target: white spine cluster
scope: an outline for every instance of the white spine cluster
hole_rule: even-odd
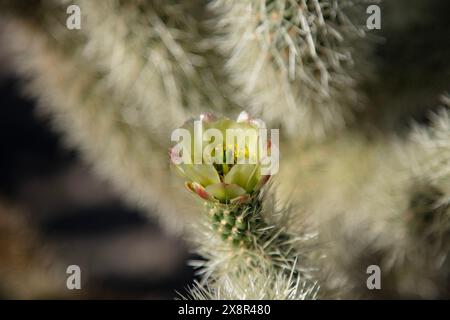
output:
[[[219,34],[217,43],[228,55],[227,67],[234,83],[242,88],[243,99],[248,99],[254,113],[273,123],[282,124],[284,129],[293,134],[301,134],[307,136],[321,137],[331,130],[342,128],[353,116],[354,108],[358,106],[359,99],[356,87],[354,64],[354,47],[350,44],[354,40],[365,36],[364,29],[353,23],[344,10],[361,2],[328,0],[253,0],[249,1],[227,0],[214,0],[211,7],[217,14],[216,26]]]
[[[198,273],[201,277],[201,281],[196,283],[189,291],[187,298],[202,299],[244,299],[309,300],[318,298],[320,287],[318,283],[315,264],[311,258],[318,235],[309,230],[291,230],[290,226],[294,217],[289,217],[293,212],[292,208],[276,209],[274,200],[273,187],[266,191],[255,201],[264,201],[264,207],[251,213],[258,222],[254,225],[250,223],[253,235],[249,236],[249,246],[242,245],[234,246],[222,239],[216,229],[211,228],[211,220],[205,219],[206,213],[192,224],[193,241],[198,249],[197,251],[205,260],[193,261],[191,264],[198,269]]]

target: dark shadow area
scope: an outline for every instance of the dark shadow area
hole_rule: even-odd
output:
[[[176,291],[183,292],[194,276],[192,268],[187,266],[188,254],[185,244],[178,238],[168,235],[161,230],[155,221],[137,209],[128,207],[107,183],[100,181],[80,159],[76,151],[66,148],[60,136],[52,130],[49,121],[35,113],[35,101],[24,97],[20,92],[20,81],[12,76],[0,78],[0,199],[19,207],[31,228],[38,236],[40,245],[51,251],[54,260],[63,267],[72,264],[79,265],[83,273],[83,282],[86,289],[82,296],[98,298],[176,298]],[[8,218],[15,219],[16,212],[11,212]],[[61,274],[65,275],[65,269]]]

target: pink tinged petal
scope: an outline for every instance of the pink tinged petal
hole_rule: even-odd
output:
[[[250,122],[253,125],[257,128],[260,129],[265,129],[267,128],[265,122],[263,120],[259,119],[251,119]]]
[[[200,118],[200,120],[206,123],[210,123],[216,120],[215,116],[211,113],[205,113],[201,114],[199,118]]]
[[[217,183],[219,184],[210,185],[206,187],[206,191],[217,199],[222,202],[237,198],[238,197],[246,194],[246,191],[238,185],[222,183]]]
[[[261,146],[264,148],[266,148],[266,154],[269,155],[270,155],[272,144],[272,143],[271,139],[267,139],[267,141],[265,142],[266,143]]]
[[[195,182],[189,183],[191,182],[186,182],[185,185],[188,190],[194,193],[199,196],[203,199],[205,200],[214,201],[214,199],[202,186]]]
[[[232,168],[224,178],[224,182],[231,184],[236,184],[240,186],[245,189],[250,194],[258,181],[259,177],[259,168],[257,165],[249,164],[235,164]]]
[[[239,115],[236,122],[239,123],[244,122],[248,122],[250,120],[250,116],[249,115],[246,111],[242,111]]]
[[[185,182],[185,184],[184,184],[187,190],[192,192],[195,193],[195,191],[193,187],[191,182]]]
[[[257,191],[261,189],[269,180],[271,176],[269,175],[262,175],[260,179],[255,187],[255,191]]]
[[[192,117],[190,118],[184,122],[182,126],[180,127],[183,128],[188,129],[188,130],[192,128],[193,128],[194,122],[195,120],[196,122],[196,119]]]
[[[169,148],[169,157],[172,163],[176,165],[181,163],[180,162],[181,158],[178,152],[173,148]]]
[[[195,194],[196,193],[194,189],[194,187],[193,187],[191,182],[185,182],[185,184],[184,185],[187,190]]]

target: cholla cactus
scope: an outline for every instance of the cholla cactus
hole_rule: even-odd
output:
[[[263,208],[264,194],[262,189],[270,177],[264,155],[270,156],[273,151],[271,142],[265,143],[260,130],[266,128],[263,121],[249,118],[243,111],[236,122],[226,118],[216,120],[210,115],[202,115],[197,123],[190,121],[181,128],[187,131],[189,137],[183,137],[183,149],[179,144],[170,150],[171,161],[186,180],[186,188],[203,201],[207,219],[199,223],[203,228],[193,225],[201,253],[208,260],[200,265],[206,287],[201,285],[191,292],[194,297],[254,299],[271,298],[282,299],[314,298],[317,292],[316,287],[302,260],[300,265],[296,264],[299,254],[296,247],[301,241],[288,233],[280,220],[277,224],[273,224],[275,212],[273,208]],[[208,129],[215,135],[213,143],[203,146],[204,131],[209,140]],[[205,245],[206,240],[210,245]]]
[[[170,151],[171,159],[180,173],[188,180],[186,185],[188,189],[196,193],[202,198],[216,203],[229,204],[249,202],[267,181],[270,175],[261,175],[261,163],[259,156],[258,144],[263,140],[258,130],[266,127],[261,120],[248,120],[248,115],[243,111],[236,122],[226,118],[215,121],[211,115],[202,115],[198,121],[199,128],[195,128],[195,121],[190,121],[181,128],[186,129],[190,136],[189,147],[181,150],[174,148]],[[222,141],[213,141],[213,146],[209,145],[209,154],[204,154],[204,147],[201,141],[204,130],[220,136]],[[269,154],[271,145],[266,143],[263,147]],[[237,133],[230,136],[227,132]],[[197,156],[201,161],[195,161]],[[178,151],[183,151],[181,156]],[[242,144],[238,149],[238,143]],[[202,145],[195,145],[201,143]]]
[[[237,122],[227,119],[222,119],[215,121],[209,116],[202,115],[200,120],[201,132],[194,133],[194,123],[189,123],[183,127],[191,133],[190,145],[195,149],[202,138],[203,131],[213,130],[221,136],[227,138],[222,141],[215,141],[210,153],[203,155],[206,150],[202,148],[191,153],[189,149],[183,151],[182,157],[175,148],[171,149],[171,160],[175,163],[178,170],[187,180],[186,187],[205,201],[205,205],[211,218],[211,225],[218,231],[222,238],[236,246],[251,246],[258,230],[266,227],[260,218],[261,204],[259,197],[260,190],[271,176],[261,174],[262,159],[259,159],[258,143],[262,140],[257,126],[265,126],[261,120],[249,120],[247,115],[244,111],[240,116]],[[203,158],[201,164],[194,164],[196,151]],[[237,136],[228,136],[229,130],[236,130]],[[242,144],[241,148],[237,145],[235,137]],[[261,147],[268,150],[268,144]],[[201,138],[195,136],[199,134]]]
[[[350,45],[351,41],[365,36],[364,29],[353,23],[347,16],[345,10],[356,5],[354,1],[290,0],[273,1],[269,0],[240,1],[236,0],[215,0],[211,7],[218,13],[217,28],[221,34],[218,43],[230,56],[227,63],[228,70],[236,84],[241,87],[245,96],[249,97],[253,112],[274,123],[281,123],[288,133],[319,137],[329,131],[343,127],[353,116],[353,109],[360,103],[356,89],[353,51],[355,47]]]
[[[322,297],[448,297],[448,269],[449,129],[448,110],[437,113],[431,128],[425,128],[412,141],[389,134],[435,104],[434,99],[448,84],[444,71],[431,73],[440,57],[419,55],[405,64],[398,64],[403,46],[392,46],[392,42],[420,40],[409,35],[425,23],[437,40],[448,33],[447,24],[435,29],[431,8],[424,20],[422,9],[438,1],[414,0],[422,5],[416,9],[408,2],[410,26],[397,19],[404,7],[391,0],[383,14],[383,34],[390,39],[390,44],[379,43],[374,85],[360,80],[373,60],[364,58],[373,45],[357,20],[366,17],[364,9],[357,18],[349,11],[366,1],[308,0],[215,0],[208,3],[201,1],[130,1],[96,2],[79,0],[83,15],[82,30],[68,31],[64,24],[66,1],[48,0],[33,4],[32,9],[24,11],[12,2],[1,2],[2,8],[15,17],[7,30],[9,50],[18,70],[27,78],[29,92],[40,98],[41,108],[54,119],[54,123],[103,176],[113,181],[131,202],[153,212],[155,207],[169,227],[186,227],[198,253],[207,260],[195,263],[204,278],[191,293],[194,298],[255,298],[301,299],[316,297],[316,265],[320,266],[319,279]],[[281,127],[280,149],[285,151],[279,173],[271,178],[276,188],[262,187],[264,179],[255,167],[212,167],[178,166],[187,181],[187,186],[205,205],[203,214],[193,206],[169,168],[167,152],[170,131],[189,116],[209,111],[233,115],[240,109],[237,103],[248,108],[272,127]],[[367,292],[365,267],[377,263],[382,269],[382,290]],[[214,127],[220,124],[256,127],[249,121],[216,120],[205,118],[204,125]],[[352,120],[358,107],[366,108],[352,129],[330,134]],[[412,78],[434,80],[425,86],[419,81],[410,87]],[[442,41],[435,49],[442,48],[441,55],[448,50]],[[365,87],[371,101],[365,104]],[[421,53],[413,43],[408,49]],[[366,128],[374,129],[368,140]],[[361,69],[358,60],[367,60]],[[311,136],[325,139],[309,140]]]

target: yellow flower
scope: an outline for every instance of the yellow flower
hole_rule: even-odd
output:
[[[183,141],[185,148],[179,148],[179,144],[169,150],[170,157],[178,171],[186,180],[185,184],[188,189],[205,200],[227,204],[248,202],[270,178],[270,175],[261,175],[260,147],[270,148],[270,142],[265,146],[262,142],[260,129],[265,129],[265,123],[258,119],[250,119],[247,113],[243,111],[236,121],[226,118],[216,119],[210,114],[201,115],[199,119],[192,119],[186,122],[180,129],[185,130],[185,137],[189,141]]]

